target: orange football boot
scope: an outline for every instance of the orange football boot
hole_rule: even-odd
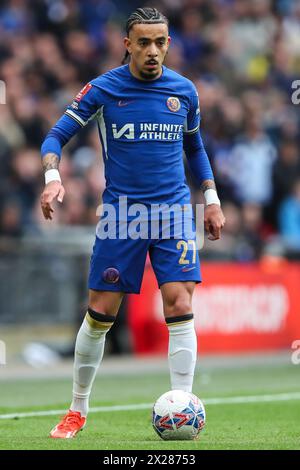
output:
[[[80,412],[74,411],[69,410],[69,411],[62,419],[51,431],[49,437],[54,438],[60,438],[64,439],[73,438],[84,427],[86,422],[86,418],[82,417]]]

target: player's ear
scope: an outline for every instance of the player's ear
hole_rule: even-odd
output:
[[[130,55],[131,51],[131,40],[127,37],[125,37],[123,41],[124,44],[126,48]]]
[[[169,35],[167,41],[167,45],[166,54],[164,55],[168,55],[169,47],[171,39]]]
[[[166,54],[168,54],[169,46],[171,41],[171,37],[169,36],[168,35],[167,42],[167,47]]]

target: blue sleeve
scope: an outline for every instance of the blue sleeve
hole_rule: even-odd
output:
[[[184,133],[187,134],[196,132],[199,128],[200,124],[200,112],[199,99],[197,91],[194,85],[192,85],[192,93],[189,97],[189,109],[184,127]]]
[[[200,132],[199,130],[196,132],[188,134],[184,134],[183,139],[183,145],[186,156],[191,173],[195,180],[196,180],[197,184],[202,185],[203,181],[208,179],[213,180],[214,178],[211,166],[205,149],[203,143]]]
[[[102,94],[99,88],[93,84],[93,82],[85,85],[79,93],[77,94],[72,103],[67,109],[65,113],[50,131],[46,137],[42,145],[41,150],[42,158],[48,153],[55,153],[61,159],[61,149],[70,139],[96,115],[102,103]]]
[[[48,153],[52,153],[56,154],[61,159],[61,151],[63,146],[81,129],[81,125],[73,119],[67,115],[63,115],[58,121],[55,125],[49,132],[46,137],[41,148],[41,152],[42,158]]]
[[[83,127],[91,120],[93,119],[99,110],[103,103],[103,97],[101,89],[94,85],[94,81],[85,85],[82,89],[76,96],[72,103],[67,109],[65,113]]]

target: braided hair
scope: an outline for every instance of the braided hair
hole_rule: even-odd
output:
[[[143,8],[139,8],[134,11],[129,17],[126,23],[126,32],[128,38],[131,28],[136,24],[158,24],[163,23],[168,26],[169,23],[167,18],[155,8],[149,7],[145,7]],[[125,64],[130,54],[127,49],[121,64]]]

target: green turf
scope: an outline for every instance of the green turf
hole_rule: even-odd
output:
[[[87,427],[73,440],[54,440],[47,437],[49,430],[57,423],[56,416],[0,420],[0,449],[60,449],[135,450],[139,449],[157,450],[246,449],[300,449],[300,433],[299,429],[300,401],[293,400],[268,403],[206,405],[207,421],[205,430],[197,442],[164,442],[152,430],[150,419],[150,410],[125,411],[98,413],[90,414]],[[268,394],[299,391],[299,367],[290,365],[274,367],[246,367],[206,370],[196,376],[193,392],[202,398]],[[71,384],[70,380],[22,380],[1,383],[1,403],[0,414],[27,411],[38,411],[52,409],[66,409],[69,403]],[[169,389],[169,379],[167,374],[157,374],[98,378],[94,387],[91,406],[103,406],[112,404],[151,403],[162,393]]]

